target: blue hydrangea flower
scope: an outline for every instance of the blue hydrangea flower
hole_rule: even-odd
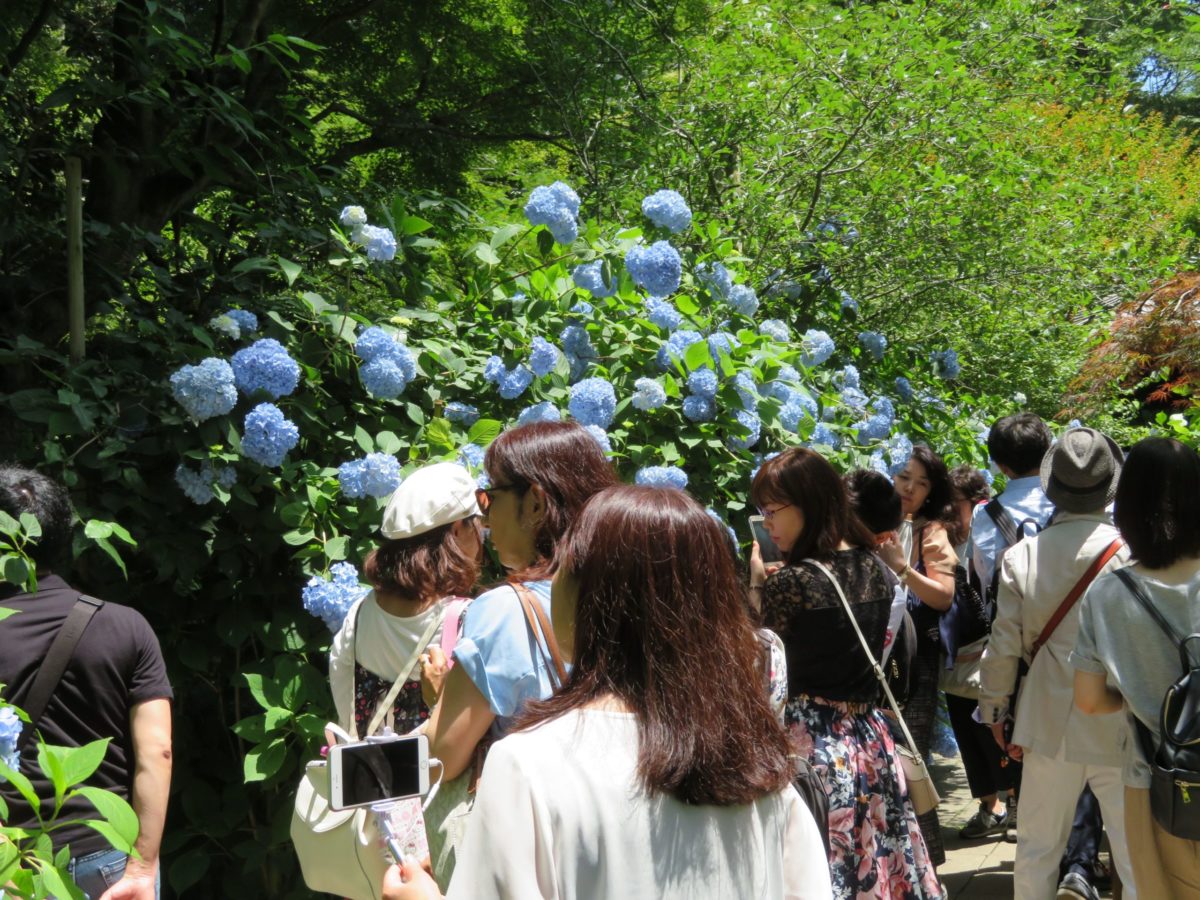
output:
[[[585,426],[594,424],[606,429],[611,422],[615,413],[616,401],[615,392],[611,383],[601,378],[594,377],[583,380],[571,387],[568,409],[572,417]]]
[[[552,372],[558,362],[559,352],[557,348],[540,336],[533,339],[529,362],[529,366],[537,377],[542,377]]]
[[[891,420],[885,416],[877,413],[871,415],[858,425],[858,440],[861,445],[874,441],[884,440],[888,435],[891,427]]]
[[[236,472],[232,467],[222,467],[219,471],[215,471],[210,461],[205,461],[200,466],[198,471],[190,468],[183,463],[178,464],[175,474],[175,480],[187,497],[196,505],[204,505],[216,497],[212,487],[214,480],[225,490],[229,490],[236,482],[237,477]]]
[[[661,369],[665,370],[671,367],[673,359],[682,359],[690,346],[705,339],[697,332],[689,330],[678,330],[673,333],[657,353],[656,358],[657,363]]]
[[[516,365],[501,376],[498,383],[500,396],[504,399],[514,399],[522,395],[532,382],[534,377],[533,372],[527,367],[523,365]]]
[[[524,208],[525,215],[532,225],[546,225],[557,243],[566,245],[573,242],[578,237],[578,228],[577,217],[580,205],[579,197],[571,188],[559,180],[551,185],[534,187]]]
[[[658,241],[648,247],[637,244],[629,250],[625,258],[626,267],[636,284],[644,288],[653,296],[666,297],[678,289],[682,272],[682,263],[678,252],[666,241]]]
[[[210,356],[197,365],[185,365],[170,376],[172,394],[193,420],[198,422],[229,413],[237,403],[234,372],[228,362]]]
[[[741,401],[743,409],[751,411],[757,410],[759,394],[752,375],[748,372],[742,371],[736,374],[733,381],[734,387]]]
[[[289,395],[295,390],[299,379],[299,367],[279,342],[270,338],[263,338],[233,354],[232,365],[235,383],[238,389],[249,396],[261,390],[273,398]]]
[[[724,265],[718,262],[710,264],[704,262],[696,266],[695,275],[703,284],[707,285],[713,294],[723,299],[728,298],[732,291],[733,287],[732,277]]]
[[[994,476],[992,472],[987,469],[983,469],[985,470],[980,470],[984,479],[989,487],[994,486]]]
[[[612,453],[612,445],[607,433],[603,428],[595,424],[590,424],[585,426],[585,430],[589,433],[605,453],[607,455]]]
[[[707,340],[710,353],[714,360],[718,360],[722,352],[729,355],[740,345],[737,339],[730,333],[722,331],[718,331],[710,335]]]
[[[835,373],[833,380],[833,384],[838,387],[860,389],[860,374],[857,368],[853,364],[848,364],[839,372]]]
[[[362,459],[348,461],[339,466],[338,478],[341,491],[346,497],[355,499],[368,496],[375,497],[389,497],[401,484],[400,464],[397,459],[389,454],[371,453]]]
[[[847,291],[840,291],[841,303],[841,309],[843,316],[854,317],[859,313],[859,304]]]
[[[645,304],[645,315],[648,320],[658,327],[670,332],[677,328],[681,324],[683,317],[671,302],[654,297],[650,297]]]
[[[573,384],[581,380],[590,368],[590,359],[586,357],[578,357],[571,354],[566,354],[566,358],[569,366],[569,382]]]
[[[498,383],[500,379],[504,374],[506,370],[503,361],[499,356],[493,355],[485,363],[483,369],[483,376],[486,381],[493,384]]]
[[[572,272],[572,279],[577,286],[588,291],[594,298],[605,298],[613,295],[616,290],[615,281],[610,284],[604,281],[604,262],[601,258],[575,267]],[[589,305],[587,312],[592,312]]]
[[[1013,394],[1013,402],[1019,407],[1024,407],[1027,403],[1027,396],[1022,392],[1018,391]]]
[[[710,507],[706,507],[706,513],[723,528],[735,552],[736,552],[738,543],[736,534],[732,528],[728,526],[718,513]]]
[[[635,484],[657,487],[685,490],[688,484],[688,475],[683,469],[676,466],[650,466],[639,469],[635,475]]]
[[[905,466],[913,451],[913,443],[909,437],[903,433],[895,432],[887,441],[885,450],[889,463],[889,475],[895,475]]]
[[[244,456],[265,466],[272,467],[280,465],[289,451],[298,444],[299,434],[297,427],[274,404],[261,403],[248,413],[244,421],[242,441],[242,452]]]
[[[374,261],[392,261],[397,253],[397,243],[392,231],[388,228],[369,225],[365,225],[356,230],[355,239],[365,246],[368,259]]]
[[[208,323],[210,328],[214,330],[222,333],[235,340],[239,339],[241,335],[241,329],[238,323],[226,312],[212,318]]]
[[[895,419],[895,407],[892,401],[885,396],[879,396],[872,399],[870,406],[872,412],[876,414],[881,415],[888,419],[890,425]]]
[[[756,293],[750,286],[738,284],[732,287],[729,292],[728,301],[731,307],[739,313],[747,317],[752,317],[758,309],[759,301]]]
[[[396,353],[399,345],[395,338],[388,332],[377,326],[373,326],[366,329],[355,339],[355,353],[365,362],[369,362],[379,357],[389,357]]]
[[[241,309],[231,309],[226,311],[224,315],[234,321],[239,328],[241,335],[246,335],[254,332],[258,330],[258,320],[255,314],[249,311]]]
[[[594,307],[586,301],[580,300],[571,307],[570,312],[575,316],[589,316],[594,312]]]
[[[0,760],[12,771],[19,771],[19,755],[17,751],[17,743],[23,728],[24,724],[11,707],[3,705],[0,709]],[[0,776],[0,783],[8,781]]]
[[[667,399],[665,389],[654,379],[644,377],[636,380],[634,385],[635,392],[631,399],[631,403],[636,409],[647,411],[659,408],[665,404]]]
[[[802,347],[801,362],[805,367],[810,368],[820,365],[829,359],[835,351],[835,345],[831,337],[824,331],[809,328],[801,340]]]
[[[478,445],[473,443],[468,443],[461,448],[458,455],[457,460],[460,464],[467,468],[476,470],[482,468],[485,453],[484,449]]]
[[[517,425],[524,425],[533,422],[557,422],[561,420],[561,414],[558,408],[550,401],[544,401],[524,408],[519,415],[517,421]]]
[[[816,403],[804,390],[793,390],[782,407],[779,414],[780,423],[788,432],[796,433],[802,420],[808,418],[816,419],[818,411]]]
[[[684,398],[683,405],[683,413],[690,420],[694,422],[704,422],[712,420],[716,413],[716,407],[714,401],[710,398],[693,394]]]
[[[868,398],[862,391],[855,387],[846,387],[841,390],[840,396],[843,403],[847,406],[856,411],[863,411],[867,406],[868,402]]]
[[[393,357],[380,356],[360,367],[359,373],[361,382],[371,396],[380,399],[393,399],[403,393],[409,381]]]
[[[580,359],[586,359],[595,358],[597,354],[586,328],[579,324],[569,324],[561,331],[560,338],[564,351],[570,356]]]
[[[784,364],[780,368],[776,378],[778,382],[789,383],[800,383],[802,379],[800,373],[792,365]]]
[[[859,332],[858,338],[861,346],[867,352],[877,361],[882,361],[888,343],[886,337],[879,332],[869,331]]]
[[[673,190],[662,189],[644,198],[641,207],[643,214],[656,226],[665,228],[672,233],[677,233],[689,227],[692,220],[692,213],[682,195]]]
[[[368,592],[369,588],[359,583],[358,572],[352,564],[344,562],[334,563],[330,570],[331,579],[313,576],[302,591],[303,606],[306,610],[323,621],[333,634],[339,631],[350,608]]]
[[[1073,418],[1068,422],[1067,426],[1067,430],[1076,428],[1083,427],[1081,420],[1077,418]],[[986,437],[984,439],[986,442]]]
[[[767,319],[759,324],[759,333],[777,342],[786,343],[790,338],[790,331],[787,325],[782,320],[776,319]]]
[[[447,420],[461,424],[463,427],[470,428],[480,417],[479,411],[475,406],[457,401],[452,401],[446,405],[444,416]]]
[[[891,471],[884,458],[883,450],[877,449],[870,455],[867,463],[867,467],[876,472],[886,477],[891,478]]]
[[[936,375],[945,380],[955,379],[961,373],[961,368],[956,351],[952,348],[941,351],[936,351],[931,354],[931,361]]]
[[[687,383],[689,391],[693,394],[711,399],[716,397],[719,384],[717,376],[710,368],[702,368],[692,372],[689,376]]]
[[[744,450],[752,447],[760,440],[761,426],[761,420],[756,413],[744,409],[735,411],[735,417],[738,423],[748,430],[748,434],[743,436],[731,435],[726,442],[731,448]]]
[[[756,455],[755,459],[756,464],[750,475],[749,479],[752,483],[763,463],[779,455],[780,451],[773,452],[763,455]]]
[[[914,398],[914,391],[910,382],[905,376],[898,376],[895,380],[895,387],[897,396],[902,402],[911,403]]]
[[[365,209],[361,206],[354,205],[350,205],[343,208],[338,219],[344,227],[355,229],[366,225],[368,220]]]
[[[828,446],[836,450],[841,446],[841,440],[829,427],[826,423],[821,422],[816,425],[813,431],[808,442],[808,446],[819,445]]]

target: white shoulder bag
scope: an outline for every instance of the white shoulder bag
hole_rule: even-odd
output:
[[[883,671],[874,656],[858,624],[843,590],[833,571],[825,564],[812,558],[805,561],[820,569],[832,582],[865,653],[895,715],[903,734],[907,746],[897,746],[896,751],[907,785],[910,800],[917,815],[921,815],[936,808],[940,799],[929,772],[908,728],[888,684]]]
[[[305,882],[310,889],[354,900],[381,900],[383,878],[389,863],[383,852],[384,842],[379,832],[375,816],[369,809],[363,808],[336,811],[330,808],[330,777],[326,760],[319,759],[309,762],[298,786],[290,832]],[[374,734],[383,722],[443,618],[434,615],[410,657],[401,668],[390,690],[380,703],[368,726],[367,736]],[[349,724],[351,737],[359,740],[353,715]]]

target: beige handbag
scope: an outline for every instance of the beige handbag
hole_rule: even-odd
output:
[[[952,668],[940,667],[938,686],[944,693],[971,699],[978,699],[981,679],[981,660],[988,644],[989,636],[985,636],[958,649]]]
[[[383,878],[389,864],[374,813],[368,807],[336,811],[330,808],[330,776],[327,763],[322,759],[309,762],[297,790],[290,833],[306,885],[313,890],[355,900],[381,900]],[[434,616],[410,657],[401,668],[392,687],[379,705],[368,726],[367,735],[373,735],[384,721],[440,622],[440,617]],[[349,730],[353,740],[359,739],[353,718]]]
[[[850,621],[853,626],[865,653],[894,713],[905,739],[906,746],[896,746],[896,753],[907,784],[909,798],[915,812],[919,816],[936,808],[941,801],[927,768],[889,687],[884,673],[875,658],[856,620],[849,603],[839,582],[830,568],[820,561],[809,559],[807,561],[821,570],[833,584]]]

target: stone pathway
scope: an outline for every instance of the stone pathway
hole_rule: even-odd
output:
[[[939,868],[939,875],[948,889],[948,900],[1011,900],[1013,893],[1012,876],[1016,845],[1005,841],[1002,836],[973,841],[963,841],[958,836],[958,831],[974,813],[977,805],[967,786],[965,774],[958,759],[947,760],[935,755],[932,773],[941,797],[939,812],[947,858],[945,865]],[[1113,896],[1108,892],[1102,892],[1101,897],[1108,898]]]

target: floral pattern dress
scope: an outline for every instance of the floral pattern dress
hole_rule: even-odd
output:
[[[808,760],[823,779],[829,798],[830,871],[836,900],[941,900],[943,893],[914,813],[885,714],[876,707],[877,687],[873,673],[831,583],[818,569],[803,564],[778,570],[765,584],[763,624],[781,636],[787,655],[788,696],[783,718],[797,752]],[[874,653],[881,651],[894,590],[868,551],[853,550],[836,553],[832,564]]]

